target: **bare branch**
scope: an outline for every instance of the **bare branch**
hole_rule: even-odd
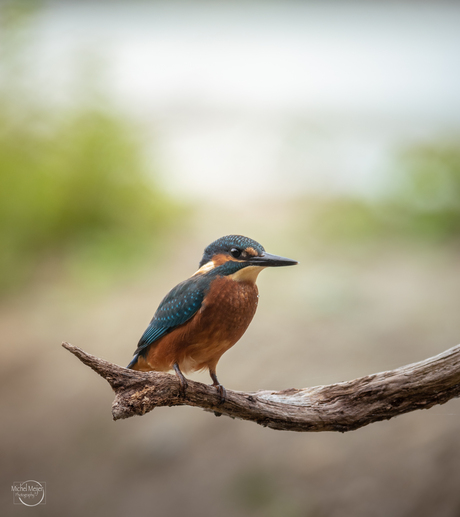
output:
[[[81,361],[107,380],[117,395],[111,408],[114,420],[145,414],[156,407],[165,406],[188,405],[236,418],[253,421],[261,425],[280,430],[303,431],[337,431],[344,432],[356,429],[377,421],[389,419],[398,415],[419,409],[427,409],[437,404],[442,404],[460,395],[460,345],[420,362],[346,382],[303,389],[289,389],[277,392],[263,391],[248,393],[227,390],[227,400],[220,405],[220,396],[214,387],[189,380],[185,398],[181,398],[179,381],[175,375],[157,372],[137,372],[113,364],[98,358],[68,343],[62,346],[78,357]]]

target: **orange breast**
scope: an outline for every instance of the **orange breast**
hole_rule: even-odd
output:
[[[140,369],[167,371],[171,369],[174,363],[178,363],[180,368],[184,373],[208,368],[214,372],[217,363],[223,353],[233,346],[243,335],[251,321],[256,311],[258,300],[258,293],[257,286],[251,282],[237,282],[226,277],[216,278],[212,284],[211,288],[204,300],[201,308],[193,318],[156,342],[150,349],[143,364],[139,364]]]

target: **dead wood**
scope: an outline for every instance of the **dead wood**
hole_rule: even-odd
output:
[[[256,422],[261,425],[280,430],[303,431],[351,431],[377,421],[387,420],[401,414],[443,403],[460,395],[460,345],[428,359],[392,370],[378,373],[341,383],[300,389],[291,388],[279,392],[263,390],[251,393],[227,390],[227,400],[220,405],[220,396],[214,387],[189,380],[185,397],[181,397],[179,381],[175,375],[158,372],[138,372],[127,369],[98,358],[68,343],[63,342],[63,346],[105,379],[110,384],[116,395],[112,407],[113,420],[128,418],[135,415],[143,415],[156,407],[183,405],[195,406],[214,413]]]

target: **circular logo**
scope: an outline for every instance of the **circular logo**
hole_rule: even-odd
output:
[[[29,480],[21,483],[21,492],[18,496],[19,500],[25,505],[30,507],[39,505],[44,499],[45,495],[45,491],[43,485],[37,481],[33,480]]]

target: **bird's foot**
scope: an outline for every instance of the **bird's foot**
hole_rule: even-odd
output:
[[[180,398],[185,398],[186,394],[186,391],[188,387],[188,383],[186,379],[182,373],[177,363],[176,362],[173,366],[174,369],[177,377],[178,377],[180,383],[179,394]]]
[[[181,398],[185,398],[186,396],[186,391],[188,387],[188,383],[185,377],[180,378],[179,376],[180,385],[179,394]]]
[[[220,395],[220,404],[223,404],[226,400],[227,397],[225,388],[220,384],[218,380],[215,371],[216,370],[210,369],[210,375],[213,381],[212,385],[210,386],[214,386],[216,388]]]
[[[226,390],[220,383],[218,384],[214,384],[213,382],[212,386],[214,386],[217,390],[220,396],[220,404],[223,404],[226,400],[227,396],[226,394]]]

